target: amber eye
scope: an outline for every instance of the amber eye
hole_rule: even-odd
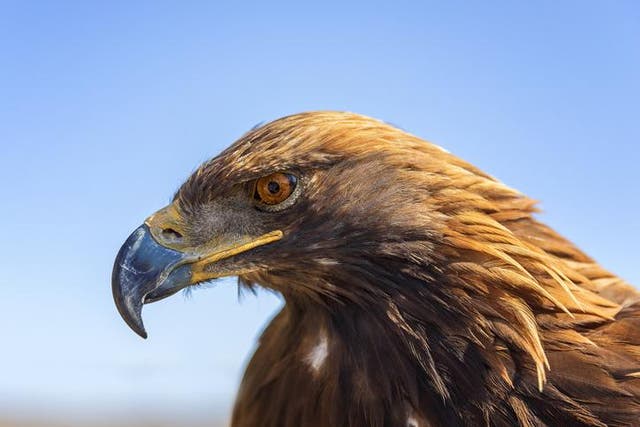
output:
[[[289,198],[296,188],[297,182],[297,177],[291,174],[283,173],[274,173],[258,179],[255,184],[255,189],[253,195],[254,199],[268,206],[271,206],[279,204]]]

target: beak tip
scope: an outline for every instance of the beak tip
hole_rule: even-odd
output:
[[[139,311],[133,316],[123,316],[124,319],[128,326],[138,335],[144,339],[148,338],[147,337],[147,333],[145,328],[141,317],[141,313]]]
[[[141,322],[138,324],[134,324],[127,322],[128,325],[131,329],[134,332],[139,336],[144,339],[148,339],[148,335],[144,327]]]
[[[124,303],[119,303],[118,299],[116,299],[116,304],[120,315],[125,322],[130,328],[134,332],[141,337],[145,339],[147,338],[147,333],[143,323],[142,316],[141,317],[142,304],[137,305],[137,304],[132,307]]]

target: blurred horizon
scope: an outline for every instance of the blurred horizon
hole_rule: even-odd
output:
[[[188,298],[179,296],[145,307],[144,316],[150,339],[140,340],[121,320],[113,304],[110,287],[111,265],[122,242],[147,216],[170,201],[174,191],[201,162],[217,154],[254,125],[289,114],[311,110],[349,110],[381,119],[437,144],[542,203],[540,218],[606,267],[635,285],[640,285],[637,242],[640,237],[639,207],[640,109],[640,2],[544,1],[528,4],[508,2],[382,2],[305,4],[280,2],[230,5],[211,2],[17,2],[0,2],[0,179],[3,198],[0,221],[5,227],[1,248],[0,305],[3,350],[0,354],[0,426],[40,425],[59,426],[123,424],[140,425],[222,425],[228,417],[243,370],[262,328],[282,304],[278,296],[263,290],[238,302],[235,280],[225,279],[196,291]]]

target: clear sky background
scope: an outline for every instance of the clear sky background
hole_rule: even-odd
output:
[[[117,314],[111,298],[110,277],[114,256],[127,235],[149,214],[167,203],[175,190],[198,164],[219,152],[256,123],[303,110],[350,110],[383,119],[439,144],[543,203],[543,219],[605,265],[633,283],[640,284],[640,105],[640,4],[636,1],[579,1],[519,2],[315,2],[219,4],[215,2],[106,2],[0,1],[0,294],[0,416],[52,414],[62,417],[100,413],[132,418],[155,412],[170,414],[224,414],[229,410],[244,364],[262,327],[281,302],[266,292],[238,303],[234,280],[225,280],[186,299],[179,296],[145,308],[145,322],[151,338],[144,341],[131,332]]]

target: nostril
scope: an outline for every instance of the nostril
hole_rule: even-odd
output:
[[[161,231],[161,235],[164,240],[167,241],[176,242],[182,240],[183,237],[181,233],[172,228],[166,228]]]

